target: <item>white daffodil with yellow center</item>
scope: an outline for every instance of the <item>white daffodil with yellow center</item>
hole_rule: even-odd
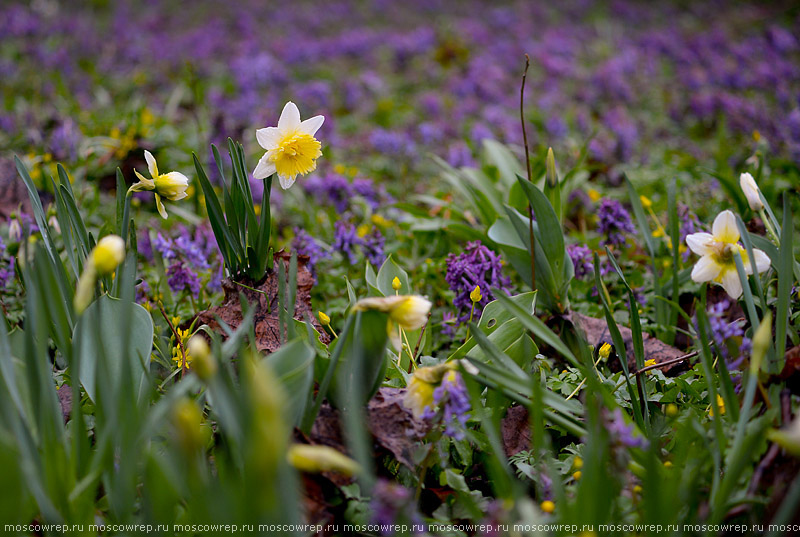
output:
[[[268,127],[256,130],[256,135],[259,145],[267,151],[259,161],[253,173],[255,179],[264,179],[277,172],[281,187],[286,190],[294,183],[298,174],[305,175],[316,169],[316,160],[322,155],[321,144],[314,136],[324,121],[324,116],[320,115],[301,121],[299,111],[296,105],[291,101],[286,103],[279,119],[277,127]]]
[[[743,289],[737,270],[734,255],[738,252],[741,257],[746,274],[752,274],[752,265],[745,248],[739,244],[740,233],[736,225],[735,217],[731,211],[725,210],[718,215],[714,221],[711,234],[703,232],[691,234],[686,237],[686,243],[693,252],[701,256],[692,271],[691,276],[694,281],[699,283],[712,282],[722,285],[725,290],[732,298],[737,299],[741,296]],[[767,255],[761,250],[753,249],[756,267],[759,273],[766,271],[770,265],[770,261]]]
[[[146,178],[137,171],[139,170],[133,170],[140,181],[130,187],[129,193],[150,190],[154,190],[156,205],[159,213],[165,220],[168,216],[162,202],[162,198],[172,201],[177,201],[187,197],[186,191],[188,187],[189,179],[184,175],[179,172],[175,171],[163,174],[159,173],[158,167],[155,159],[149,151],[145,150],[144,153],[151,179]]]

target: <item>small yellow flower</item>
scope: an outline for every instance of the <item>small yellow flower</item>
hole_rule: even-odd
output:
[[[663,464],[664,467],[667,468],[671,468],[673,467],[673,463],[670,461],[665,461]]]
[[[359,238],[364,238],[368,233],[370,229],[368,225],[364,224],[362,224],[358,226],[357,230],[357,234]]]
[[[378,214],[374,214],[371,216],[371,220],[375,225],[386,228],[392,225],[391,221]]]
[[[330,324],[330,317],[323,312],[322,311],[318,311],[318,315],[320,322],[323,326],[329,326]]]
[[[655,238],[659,238],[664,236],[664,230],[660,228],[656,228],[652,233],[652,236]]]
[[[324,121],[324,116],[318,115],[301,122],[299,108],[290,100],[285,106],[279,119],[277,127],[269,127],[256,130],[256,135],[259,145],[267,151],[259,161],[253,173],[255,179],[265,179],[271,175],[277,173],[281,187],[286,190],[294,184],[297,174],[306,175],[316,169],[316,160],[322,155],[321,144],[314,136]]]
[[[337,450],[328,446],[318,445],[294,444],[289,447],[287,454],[287,459],[290,464],[299,470],[308,473],[335,472],[350,476],[360,472],[360,466],[352,459],[346,456]]]
[[[541,510],[546,513],[553,513],[555,510],[555,503],[549,500],[545,500],[547,501],[543,501],[540,505]]]
[[[470,298],[473,303],[477,303],[481,301],[483,297],[482,296],[481,291],[479,286],[476,286],[470,294]]]
[[[760,141],[761,137],[761,135],[759,131],[758,130],[754,130],[752,134],[753,140],[757,142]]]
[[[582,474],[582,472],[578,470],[579,471],[575,471],[572,475],[573,479],[577,481],[578,480],[581,478]]]
[[[593,189],[588,189],[587,193],[589,197],[592,202],[596,202],[602,197],[600,193],[597,190]]]
[[[643,195],[640,195],[640,199],[642,206],[646,209],[650,209],[652,206],[652,201],[647,197]]]
[[[678,407],[675,403],[670,403],[666,405],[665,410],[665,414],[669,417],[673,417],[677,415],[678,413]]]
[[[643,489],[640,484],[639,486],[637,483],[632,489],[635,494],[642,494],[640,493],[644,490]]]
[[[177,201],[187,197],[187,190],[189,183],[189,179],[184,175],[179,172],[175,171],[163,174],[159,173],[158,167],[155,159],[149,151],[145,150],[144,153],[151,179],[146,178],[137,171],[139,170],[134,170],[140,181],[130,187],[129,192],[136,192],[148,190],[154,190],[156,205],[159,213],[165,220],[168,216],[162,202],[162,198],[172,201]]]
[[[716,400],[717,406],[719,409],[720,415],[724,415],[726,412],[725,403],[723,398],[718,394],[717,393]],[[714,412],[713,408],[709,408],[709,409],[708,413],[710,417],[714,417]]]
[[[393,290],[398,291],[401,289],[402,285],[400,280],[399,277],[395,276],[392,281],[392,286]]]
[[[576,456],[573,462],[573,467],[577,470],[581,469],[583,466],[583,461],[581,457],[577,456]]]
[[[607,359],[612,351],[612,347],[609,343],[605,342],[601,345],[601,346],[598,352],[599,356],[603,358],[603,359]]]
[[[701,256],[691,273],[692,280],[698,283],[711,282],[721,285],[731,298],[738,299],[742,293],[742,284],[738,274],[734,257],[734,253],[738,252],[742,259],[746,274],[752,274],[752,267],[746,250],[738,243],[740,236],[733,213],[726,209],[715,218],[711,234],[703,232],[691,234],[686,237],[686,243],[693,252]],[[770,259],[764,252],[758,249],[753,249],[757,269],[759,273],[766,271],[770,265]]]

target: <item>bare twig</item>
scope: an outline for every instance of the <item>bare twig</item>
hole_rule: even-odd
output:
[[[524,92],[526,79],[530,61],[528,54],[525,54],[525,68],[523,73],[520,94],[520,116],[525,153],[525,164],[528,181],[532,183],[532,174],[530,162],[527,136],[524,113]],[[532,290],[536,290],[535,273],[535,240],[533,230],[533,208],[529,199],[528,209],[529,217],[529,231],[531,270],[531,286]]]
[[[645,367],[635,372],[635,375],[638,375],[647,371],[663,367],[684,361],[698,355],[698,350],[690,353],[683,356]]]
[[[173,324],[169,318],[162,304],[159,300],[159,308],[162,315],[166,321],[174,336],[181,352],[182,357],[181,368],[181,377],[183,377],[188,369],[187,364],[187,359],[185,349],[180,336],[177,331]]]

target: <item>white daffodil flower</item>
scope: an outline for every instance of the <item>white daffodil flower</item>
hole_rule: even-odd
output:
[[[751,209],[757,212],[764,209],[764,205],[760,197],[759,188],[753,177],[750,173],[742,173],[740,176],[740,187],[745,195]]]
[[[187,197],[186,191],[188,187],[189,179],[184,175],[176,171],[160,174],[154,157],[149,151],[145,150],[144,153],[151,179],[146,178],[136,170],[134,170],[140,181],[130,187],[129,192],[136,192],[148,190],[153,190],[155,195],[156,206],[162,218],[166,219],[168,215],[162,202],[162,198],[172,201],[177,201]]]
[[[734,215],[730,210],[725,210],[718,215],[714,221],[711,234],[703,232],[691,234],[686,237],[686,243],[693,252],[701,256],[692,271],[691,276],[694,282],[712,282],[722,285],[726,292],[734,299],[738,299],[742,293],[742,283],[739,278],[734,257],[737,251],[741,257],[746,274],[752,274],[752,266],[745,248],[738,243],[740,236]],[[753,249],[757,269],[759,273],[766,271],[770,265],[770,260],[764,252],[758,249]]]
[[[325,118],[320,115],[301,121],[299,111],[296,105],[291,101],[286,103],[279,119],[277,127],[268,127],[256,130],[256,135],[259,145],[267,151],[259,161],[253,173],[255,179],[264,179],[277,172],[281,187],[286,190],[294,183],[298,174],[305,175],[316,169],[316,161],[321,155],[321,144],[314,136],[323,123]]]

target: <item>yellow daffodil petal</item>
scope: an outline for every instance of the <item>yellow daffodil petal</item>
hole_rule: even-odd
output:
[[[148,166],[148,170],[152,178],[156,178],[159,174],[157,164],[155,159],[151,153],[147,150],[145,150],[144,155]]]

